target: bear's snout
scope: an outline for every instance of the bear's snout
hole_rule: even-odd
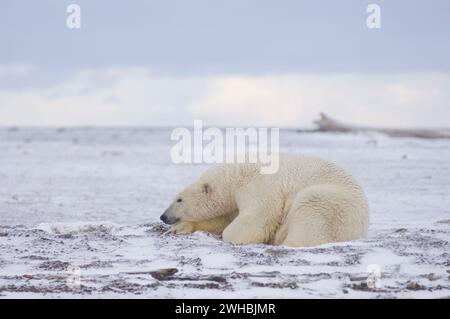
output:
[[[160,217],[161,221],[164,221],[162,222],[167,223],[167,216],[164,214],[163,213]]]
[[[167,209],[160,217],[161,221],[162,221],[167,224],[174,224],[179,221],[179,218],[169,215]]]

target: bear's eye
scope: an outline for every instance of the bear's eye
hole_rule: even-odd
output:
[[[178,198],[176,202],[182,202],[182,199],[180,198]]]

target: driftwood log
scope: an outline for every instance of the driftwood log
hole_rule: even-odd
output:
[[[432,139],[440,139],[444,138],[446,139],[450,138],[450,130],[426,129],[414,129],[416,128],[406,129],[380,128],[376,127],[362,126],[354,125],[345,123],[335,120],[323,113],[320,113],[320,118],[313,122],[318,125],[317,129],[314,131],[323,132],[377,132],[385,134],[392,137],[410,137]]]

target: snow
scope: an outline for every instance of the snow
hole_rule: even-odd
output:
[[[64,235],[82,233],[86,233],[91,232],[97,230],[103,230],[110,231],[114,228],[118,228],[118,225],[107,221],[99,222],[84,222],[62,223],[41,223],[36,226],[36,229],[45,231],[51,233],[55,234]]]
[[[302,133],[283,129],[280,133],[281,151],[318,156],[335,161],[353,173],[363,186],[370,204],[371,220],[368,238],[352,242],[328,244],[312,248],[297,248],[262,245],[235,246],[224,243],[217,236],[200,232],[189,235],[164,235],[167,228],[159,220],[160,215],[178,191],[196,179],[207,165],[175,165],[170,162],[170,129],[142,128],[2,128],[0,134],[0,296],[4,298],[178,298],[437,298],[450,297],[450,140],[436,139],[392,138],[376,133],[352,134]],[[381,272],[377,287],[367,286],[368,268],[377,265]],[[158,274],[169,268],[175,268],[173,275]]]

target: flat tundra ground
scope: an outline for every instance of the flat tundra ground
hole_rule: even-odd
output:
[[[368,239],[325,245],[313,248],[292,248],[280,246],[256,245],[236,246],[224,243],[216,236],[200,232],[189,235],[164,235],[167,228],[159,220],[160,215],[178,191],[196,179],[207,165],[175,165],[170,161],[171,129],[139,129],[75,128],[44,129],[4,128],[0,131],[0,298],[268,298],[450,298],[450,140],[436,139],[391,138],[375,133],[360,134],[300,133],[293,130],[281,130],[280,135],[281,151],[317,156],[334,161],[350,171],[363,185],[370,204],[371,219]]]

